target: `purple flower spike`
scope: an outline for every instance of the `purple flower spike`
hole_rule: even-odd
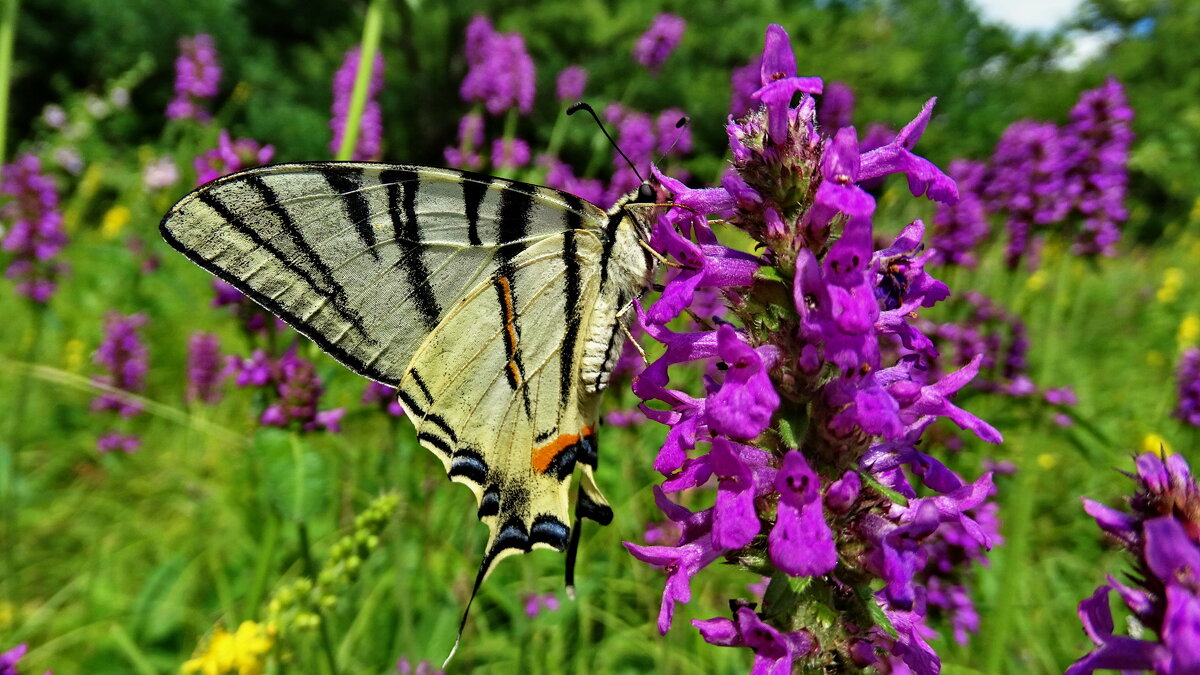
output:
[[[67,242],[56,186],[52,178],[43,174],[40,160],[34,155],[24,154],[0,170],[0,194],[12,199],[0,209],[0,219],[8,229],[0,238],[0,248],[14,256],[4,275],[8,279],[16,282],[15,292],[38,304],[46,304],[57,288],[57,279],[68,271],[66,264],[54,259]]]
[[[382,152],[382,112],[377,98],[384,85],[384,59],[382,53],[377,51],[370,70],[367,97],[360,121],[360,134],[351,156],[353,160],[378,160]],[[329,146],[330,153],[335,154],[340,150],[348,120],[349,108],[361,55],[361,47],[355,46],[344,55],[342,64],[334,76],[331,128],[333,136]]]
[[[895,173],[906,173],[910,189],[914,196],[924,195],[934,201],[953,204],[958,201],[958,191],[954,181],[929,161],[912,153],[912,149],[923,133],[929,121],[936,98],[931,98],[914,120],[904,127],[892,142],[880,148],[868,152],[862,156],[860,177],[863,181]]]
[[[220,345],[216,335],[207,333],[195,333],[189,338],[188,349],[188,380],[185,398],[190,402],[198,401],[211,404],[219,401],[223,393],[218,386],[225,374],[221,366]]]
[[[768,536],[768,550],[772,560],[779,569],[792,576],[820,576],[834,569],[837,563],[837,553],[832,532],[825,520],[820,495],[820,480],[799,451],[787,452],[776,480],[776,486],[780,495],[776,523]]]
[[[1193,347],[1185,350],[1180,357],[1179,365],[1177,371],[1177,402],[1172,415],[1193,427],[1200,427],[1200,348]]]
[[[166,110],[166,114],[169,119],[193,119],[203,122],[208,121],[211,116],[206,107],[208,100],[216,96],[222,71],[217,59],[217,54],[213,38],[205,33],[190,37],[186,37],[179,40],[180,53],[175,62],[175,74],[174,95]]]
[[[487,17],[476,15],[467,27],[467,57],[469,68],[460,88],[460,94],[467,102],[483,102],[490,114],[498,115],[511,108],[516,108],[523,114],[531,113],[535,92],[535,66],[526,49],[524,41],[519,33],[496,33]]]
[[[823,83],[820,77],[797,77],[796,61],[787,32],[780,25],[772,24],[767,28],[760,74],[762,86],[752,94],[752,99],[761,102],[767,107],[769,136],[775,145],[782,145],[787,138],[790,115],[788,111],[794,93],[818,94],[822,93]]]
[[[709,428],[713,433],[726,435],[732,438],[749,440],[758,436],[769,425],[772,415],[779,405],[780,399],[772,386],[768,372],[774,358],[766,362],[760,353],[743,342],[731,325],[723,324],[717,332],[717,350],[721,360],[729,366],[721,389],[707,398],[706,417]]]

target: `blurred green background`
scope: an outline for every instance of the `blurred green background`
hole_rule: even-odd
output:
[[[303,477],[283,486],[269,482],[276,455],[254,431],[255,394],[234,388],[214,407],[184,403],[186,335],[195,329],[218,333],[226,352],[247,355],[254,344],[222,310],[210,309],[210,280],[158,240],[157,220],[192,184],[191,158],[214,146],[218,129],[275,146],[275,161],[329,159],[331,78],[362,32],[365,4],[172,0],[22,0],[17,13],[5,158],[34,151],[57,179],[70,242],[63,254],[73,269],[45,311],[0,292],[0,407],[0,475],[9,527],[2,531],[7,564],[0,603],[0,651],[23,641],[31,647],[22,673],[175,673],[216,626],[266,620],[266,599],[302,571],[301,522],[321,559],[375,495],[395,489],[402,504],[374,552],[328,614],[329,636],[343,673],[391,673],[398,658],[439,662],[449,650],[485,537],[468,491],[448,485],[436,460],[416,445],[408,425],[359,404],[363,381],[307,345],[327,386],[325,401],[348,409],[344,434],[306,436]],[[538,103],[517,129],[537,147],[561,116],[552,78],[565,65],[582,64],[591,74],[585,97],[598,108],[612,100],[642,110],[683,109],[691,116],[695,150],[676,164],[704,182],[717,179],[725,161],[730,72],[758,54],[768,22],[789,30],[801,74],[843,81],[856,91],[855,124],[905,125],[930,95],[939,103],[919,151],[942,167],[955,157],[987,158],[1004,128],[1025,116],[1062,123],[1079,93],[1111,75],[1121,79],[1135,113],[1129,221],[1119,257],[1087,264],[1048,250],[1041,272],[1003,270],[998,245],[983,250],[979,269],[934,271],[956,290],[978,289],[1025,317],[1030,329],[1032,371],[1046,384],[1074,386],[1081,425],[1059,430],[1040,411],[994,397],[966,394],[958,401],[1006,434],[1000,449],[971,444],[947,461],[976,476],[984,458],[1014,461],[1018,472],[998,480],[1006,540],[978,576],[974,597],[984,626],[966,648],[938,638],[947,673],[1058,672],[1090,648],[1075,616],[1075,604],[1125,564],[1079,507],[1081,495],[1112,504],[1130,490],[1131,455],[1162,443],[1195,459],[1195,432],[1171,418],[1175,356],[1196,337],[1180,326],[1200,312],[1195,275],[1200,248],[1200,3],[1183,0],[1086,1],[1060,30],[1031,34],[983,21],[970,3],[958,0],[680,3],[574,1],[438,3],[388,2],[380,47],[386,59],[383,160],[439,165],[468,106],[459,99],[465,25],[476,12],[523,36],[538,69]],[[660,428],[604,428],[600,482],[618,513],[613,527],[585,529],[579,568],[580,600],[530,618],[522,610],[524,593],[559,591],[562,557],[542,552],[501,564],[478,598],[454,672],[746,672],[750,652],[706,646],[686,621],[726,614],[725,598],[741,594],[746,575],[716,566],[695,578],[693,602],[678,609],[674,631],[660,639],[655,629],[662,576],[627,556],[620,541],[641,541],[656,512],[650,491]],[[107,311],[145,312],[151,366],[144,395],[158,405],[131,423],[144,442],[134,455],[99,455],[94,440],[108,422],[88,410],[92,357]],[[178,38],[198,33],[213,35],[224,71],[211,125],[166,122]],[[658,11],[676,12],[689,22],[682,44],[653,78],[629,58],[633,43]],[[898,226],[932,210],[899,197],[902,181],[884,187],[877,222]],[[593,126],[569,124],[561,156],[582,168],[594,157]],[[167,190],[144,190],[140,175],[152,158],[174,157],[184,177]],[[315,633],[286,672],[322,672],[320,638]],[[143,276],[128,237],[141,237],[163,268]],[[46,125],[45,106],[60,105],[80,126],[69,134]],[[90,102],[127,88],[130,104],[96,114]],[[50,161],[63,147],[77,151],[84,163],[76,173]],[[300,513],[278,507],[280,489],[311,499]],[[608,394],[612,410],[634,405],[625,381]],[[1086,61],[1069,56],[1084,37],[1103,45]],[[1174,269],[1175,291],[1160,291]]]

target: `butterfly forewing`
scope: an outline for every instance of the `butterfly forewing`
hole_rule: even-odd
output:
[[[230,283],[299,330],[348,367],[368,377],[396,386],[416,348],[458,301],[534,240],[601,221],[605,216],[597,207],[565,193],[497,178],[442,169],[385,164],[329,163],[278,165],[238,173],[203,186],[180,201],[165,217],[160,228],[165,239],[195,262]]]

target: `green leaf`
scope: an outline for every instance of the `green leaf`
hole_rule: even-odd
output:
[[[187,565],[187,559],[180,553],[169,558],[155,567],[150,573],[133,603],[132,615],[129,622],[130,632],[142,643],[155,643],[173,632],[182,622],[182,610],[184,605],[180,596],[179,584]]]
[[[883,609],[876,600],[871,590],[867,585],[856,588],[856,594],[863,603],[868,613],[874,624],[884,630],[888,635],[894,639],[898,639],[898,633]]]
[[[323,508],[330,490],[329,471],[325,460],[304,438],[297,434],[274,429],[263,429],[256,434],[253,451],[259,453],[265,465],[263,484],[261,488],[267,500],[278,512],[283,519],[296,523],[301,523]]]
[[[868,472],[860,471],[859,474],[861,479],[869,486],[882,494],[892,502],[901,506],[908,506],[907,498],[903,495],[887,487],[880,483],[872,476]]]
[[[783,278],[779,273],[777,269],[771,266],[761,266],[755,273],[753,278],[767,281],[784,282]]]

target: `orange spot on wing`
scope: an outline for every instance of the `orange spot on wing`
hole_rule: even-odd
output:
[[[563,450],[573,444],[578,442],[580,438],[578,434],[562,434],[543,446],[532,450],[531,462],[533,469],[539,473],[545,473],[548,469],[551,461]]]
[[[521,379],[519,369],[513,358],[518,340],[515,325],[515,311],[513,305],[510,282],[507,277],[501,276],[496,279],[501,288],[501,295],[504,317],[504,326],[508,339],[508,344],[512,346],[512,351],[509,355],[510,360],[507,365],[514,381],[519,383]]]

